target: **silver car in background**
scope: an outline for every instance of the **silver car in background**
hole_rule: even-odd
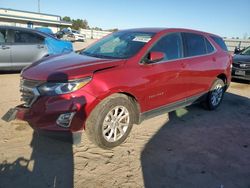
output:
[[[19,70],[44,57],[50,55],[63,53],[73,51],[72,43],[60,40],[52,36],[42,32],[36,30],[25,28],[6,26],[0,26],[0,70]]]
[[[86,35],[82,34],[78,31],[76,30],[72,30],[72,32],[75,37],[75,41],[79,41],[83,42],[86,41]]]

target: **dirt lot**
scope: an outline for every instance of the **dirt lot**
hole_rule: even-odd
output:
[[[74,51],[78,51],[84,49],[85,48],[97,40],[95,39],[88,39],[84,42],[73,42],[73,45]]]
[[[40,136],[33,132],[31,128],[24,122],[18,121],[7,123],[0,120],[0,188],[17,187],[36,187],[40,188],[51,187],[135,187],[200,188],[250,188],[250,84],[233,82],[228,91],[220,108],[212,112],[204,110],[199,104],[167,114],[162,115],[144,122],[140,125],[134,127],[129,138],[126,143],[112,150],[102,150],[93,145],[85,138],[81,145],[73,147],[69,144]],[[0,74],[0,81],[1,94],[0,101],[0,117],[10,108],[19,104],[19,74]]]

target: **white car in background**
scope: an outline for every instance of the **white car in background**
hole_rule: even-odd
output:
[[[75,41],[80,41],[84,42],[86,39],[86,35],[82,34],[80,34],[80,32],[76,30],[71,30],[72,33],[75,37]]]

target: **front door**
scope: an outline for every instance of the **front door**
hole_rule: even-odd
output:
[[[11,50],[12,65],[18,69],[26,66],[40,59],[47,54],[47,49],[44,43],[44,38],[38,34],[26,31],[18,30],[12,30],[11,34],[13,39],[12,52]]]
[[[143,68],[144,79],[148,81],[146,85],[145,93],[144,93],[147,106],[146,110],[150,110],[173,103],[180,101],[185,100],[187,89],[185,82],[184,67],[183,63],[181,59],[183,57],[183,53],[182,40],[180,33],[171,33],[163,37],[151,48],[150,52],[162,52],[165,54],[165,58],[159,62],[148,64],[147,63],[141,66],[142,70]]]

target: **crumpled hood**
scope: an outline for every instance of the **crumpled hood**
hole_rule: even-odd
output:
[[[68,53],[64,54],[46,57],[34,63],[23,70],[21,76],[25,79],[45,81],[55,81],[70,80],[74,79],[81,78],[92,75],[94,71],[101,70],[108,68],[116,67],[124,64],[125,60],[109,59],[103,59],[81,55],[74,53]]]

